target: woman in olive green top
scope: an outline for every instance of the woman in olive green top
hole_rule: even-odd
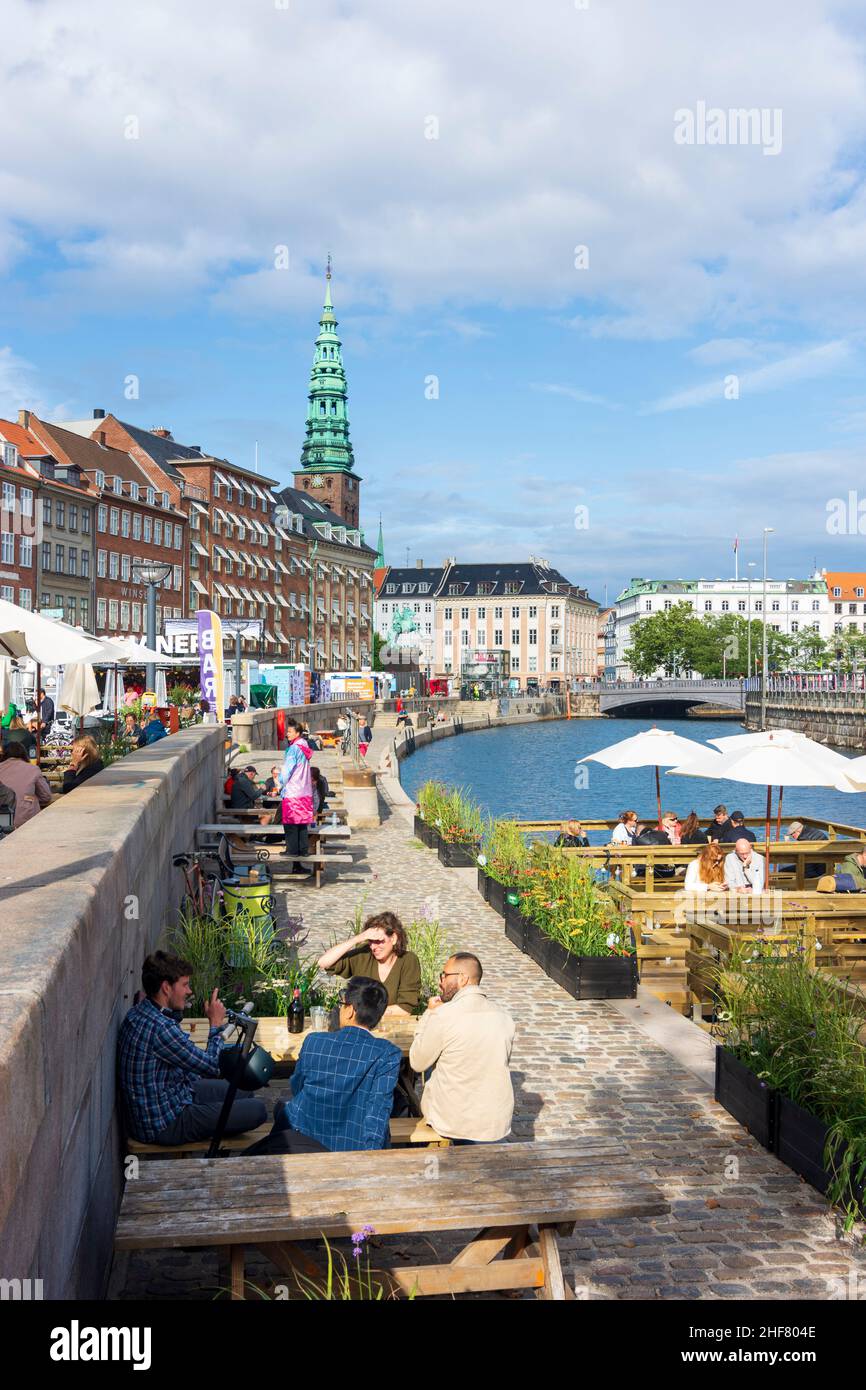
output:
[[[417,956],[407,949],[405,930],[396,915],[390,912],[382,912],[368,918],[361,933],[328,949],[317,962],[320,969],[346,978],[359,977],[378,979],[385,987],[389,996],[385,1017],[411,1016],[419,1001],[421,981],[420,965]]]

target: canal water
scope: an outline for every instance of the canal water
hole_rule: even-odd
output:
[[[653,726],[650,720],[606,719],[574,719],[504,727],[452,736],[419,749],[399,765],[402,785],[413,799],[424,780],[434,779],[465,788],[487,812],[495,816],[514,816],[521,819],[612,818],[624,809],[635,809],[643,820],[656,818],[655,769],[643,768],[614,771],[596,763],[580,763],[584,756]],[[705,825],[720,802],[751,817],[765,814],[767,792],[762,787],[727,781],[666,775],[663,768],[660,772],[662,811],[674,811],[682,820],[693,808]],[[783,800],[783,825],[801,813],[858,826],[866,825],[866,794],[848,794],[822,788],[789,788]],[[738,721],[701,719],[660,720],[660,726],[702,744],[712,737],[735,735],[743,731]],[[593,843],[603,843],[607,836],[599,832],[588,835]]]

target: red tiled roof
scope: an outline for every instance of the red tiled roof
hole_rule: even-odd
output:
[[[863,598],[863,594],[858,595],[855,591],[859,587],[866,594],[866,572],[826,572],[826,579],[828,598],[833,599],[855,600]],[[836,587],[841,588],[841,594],[837,595],[833,592]]]

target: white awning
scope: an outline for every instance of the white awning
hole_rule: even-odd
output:
[[[352,576],[355,580],[359,580],[359,573],[352,568],[347,566],[347,573]]]
[[[192,582],[194,588],[199,595],[207,596],[208,592],[207,588],[197,579],[193,577]]]
[[[224,559],[231,559],[229,552],[223,547],[221,545],[215,544],[213,548],[213,553],[217,556]]]
[[[284,530],[281,526],[277,525],[275,532],[275,535],[281,539],[286,541],[290,540],[290,533]]]
[[[272,571],[276,574],[277,572],[277,567],[273,561],[267,556],[263,556],[262,559],[266,567]]]
[[[274,628],[277,640],[281,643],[285,643],[287,639],[281,629],[278,626]]]
[[[232,525],[231,520],[229,515],[219,507],[215,507],[213,510],[215,515],[226,525]]]
[[[254,484],[253,489],[260,499],[269,504],[270,500],[267,494],[258,484]]]
[[[284,608],[289,608],[290,606],[287,600],[278,592],[275,596],[278,605]]]
[[[254,487],[251,483],[244,479],[240,479],[239,484],[244,490],[252,496],[256,495]]]
[[[277,562],[277,567],[282,573],[287,575],[291,574],[291,570],[285,565],[283,561],[278,559]]]
[[[226,589],[222,585],[215,581],[213,587],[218,594],[224,598],[229,598],[230,596]]]
[[[208,557],[208,552],[206,548],[201,545],[198,541],[194,540],[192,541],[193,547],[198,554],[206,558]]]
[[[245,552],[243,556],[243,561],[251,567],[254,572],[257,566],[257,562],[256,558],[251,556]]]
[[[232,585],[228,585],[229,592],[234,598],[238,600],[242,600],[242,595],[240,591],[236,587]]]
[[[192,506],[200,513],[207,517],[210,515],[208,508],[199,502],[192,501]]]
[[[272,633],[265,629],[264,636],[267,641],[271,643],[276,643],[276,639]]]
[[[230,547],[228,552],[230,556],[233,560],[239,564],[243,562],[241,555]]]
[[[264,528],[267,534],[272,537],[276,537],[277,533],[276,529],[269,523],[264,523]]]
[[[250,602],[255,602],[254,596],[250,590],[242,586],[242,592],[245,599]]]
[[[214,476],[219,483],[227,488],[230,488],[234,486],[226,477],[217,470],[214,471]]]

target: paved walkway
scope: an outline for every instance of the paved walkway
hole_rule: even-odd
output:
[[[840,1236],[822,1198],[764,1151],[714,1102],[706,1081],[651,1038],[629,1017],[629,1009],[606,1003],[576,1003],[505,940],[501,920],[476,893],[474,871],[444,870],[432,852],[417,845],[404,808],[388,808],[381,829],[357,832],[357,842],[366,848],[366,860],[317,891],[301,883],[286,889],[286,908],[303,914],[313,949],[344,935],[359,901],[365,913],[391,907],[406,921],[426,908],[439,916],[455,948],[470,948],[483,959],[485,989],[512,1012],[518,1026],[512,1065],[516,1092],[515,1140],[591,1134],[616,1137],[640,1165],[640,1176],[659,1184],[671,1206],[670,1215],[644,1221],[626,1220],[581,1227],[562,1249],[566,1274],[582,1299],[789,1299],[851,1297],[852,1287],[866,1297],[866,1252],[858,1248],[858,1236]],[[214,1255],[193,1251],[136,1253],[116,1269],[112,1296],[124,1298],[212,1298],[220,1282]],[[391,1236],[384,1243],[390,1256],[410,1263],[429,1258],[429,1244]],[[250,1258],[250,1278],[265,1290],[283,1281],[265,1261]],[[446,1255],[460,1245],[441,1238],[433,1244]],[[651,1017],[649,1000],[641,1016]]]

